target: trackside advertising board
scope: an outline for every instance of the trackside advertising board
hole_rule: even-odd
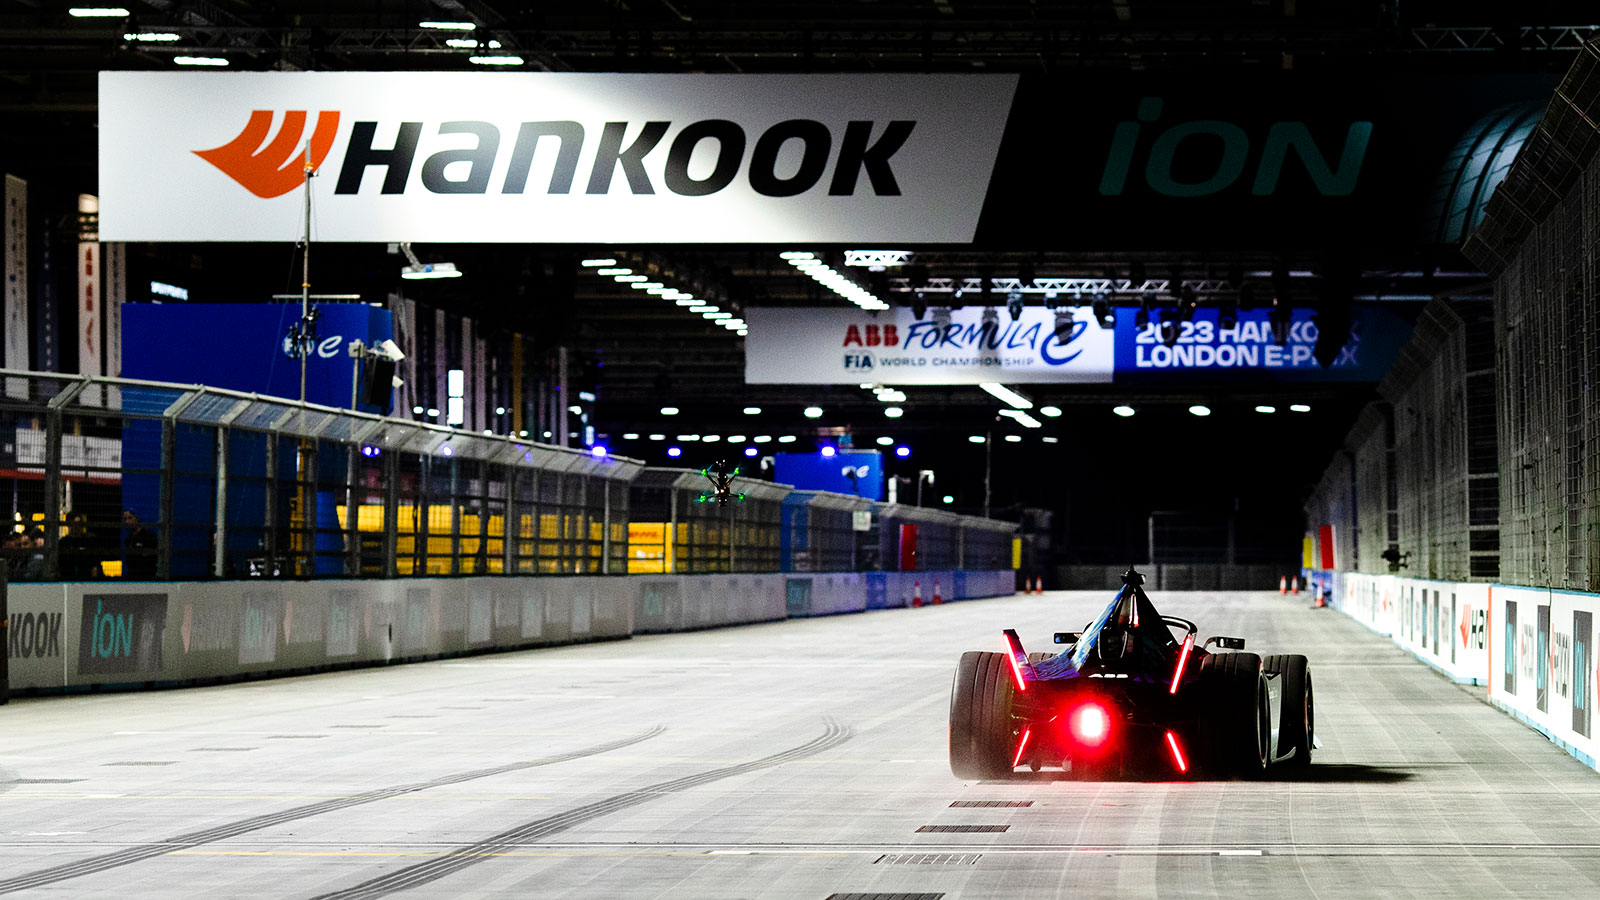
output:
[[[285,241],[301,230],[303,169],[309,149],[316,240],[362,242],[759,242],[896,240],[912,242],[968,242],[973,239],[1017,82],[1015,75],[699,75],[550,73],[336,72],[258,73],[102,72],[99,79],[101,239],[108,241]]]
[[[1542,733],[1590,767],[1600,769],[1600,742],[1594,712],[1600,678],[1600,659],[1595,655],[1600,621],[1600,595],[1532,587],[1431,581],[1397,576],[1333,572],[1332,605],[1459,681],[1486,686],[1491,703]]]
[[[1353,310],[1350,335],[1333,365],[1324,370],[1312,355],[1319,332],[1310,310],[1295,310],[1284,344],[1275,343],[1266,310],[1241,311],[1231,327],[1222,327],[1215,308],[1198,310],[1170,348],[1162,342],[1155,312],[1149,325],[1140,329],[1130,308],[1119,309],[1114,328],[1101,328],[1088,306],[1072,308],[1070,321],[1053,309],[1026,307],[1016,321],[1004,310],[964,307],[919,318],[906,306],[878,313],[835,308],[747,308],[746,383],[850,384],[864,382],[905,385],[1062,382],[1223,381],[1238,379],[1380,381],[1411,330],[1402,320],[1385,310],[1361,306]]]

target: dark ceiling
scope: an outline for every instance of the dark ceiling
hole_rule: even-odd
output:
[[[472,51],[445,45],[451,33],[418,27],[426,19],[472,21],[476,40],[497,42],[529,71],[727,72],[1324,72],[1463,74],[1564,72],[1581,42],[1600,34],[1594,2],[1443,0],[1032,0],[1028,2],[825,0],[774,2],[699,0],[559,0],[537,3],[470,0],[284,0],[119,0],[130,18],[74,19],[66,7],[107,3],[5,0],[0,15],[0,162],[25,175],[60,208],[95,182],[95,73],[107,69],[171,69],[173,56],[189,53],[226,57],[232,70],[467,70]],[[800,408],[818,402],[830,411],[822,426],[856,431],[864,444],[886,430],[878,400],[855,386],[746,386],[739,336],[576,264],[585,256],[606,255],[677,286],[723,292],[734,312],[753,305],[845,305],[777,257],[784,248],[836,253],[844,248],[720,247],[549,247],[458,245],[415,248],[430,259],[455,261],[468,275],[451,282],[405,283],[408,296],[576,349],[602,394],[598,415],[615,438],[625,432],[743,430],[739,411],[748,404],[767,409],[764,431],[816,433]],[[1094,468],[1117,458],[1089,434],[1121,426],[1106,411],[1113,400],[1173,411],[1175,418],[1143,418],[1136,434],[1156,484],[1168,484],[1195,465],[1164,445],[1200,439],[1223,448],[1202,461],[1210,470],[1259,451],[1264,472],[1296,486],[1314,478],[1373,386],[1280,386],[1262,382],[1243,389],[1181,384],[1155,392],[1063,385],[1028,390],[1038,401],[1084,410],[1051,422],[1045,432],[1067,443],[1030,452],[1075,453],[1075,466]],[[935,276],[967,278],[985,266],[1002,275],[1030,267],[1041,277],[1128,277],[1140,265],[1154,277],[1226,281],[1295,261],[1262,254],[1082,252],[1069,248],[1019,250],[923,247],[917,260]],[[260,299],[286,288],[294,235],[282,245],[147,245],[134,251],[134,264],[194,285],[196,299]],[[947,467],[977,464],[965,436],[994,426],[994,400],[974,388],[907,388],[906,417],[892,424],[895,439],[953,442]],[[317,289],[380,298],[398,287],[399,258],[380,246],[332,245],[315,256]],[[1363,270],[1356,293],[1379,298],[1481,289],[1481,278],[1455,260],[1429,265],[1425,285],[1408,264]],[[1270,424],[1247,416],[1255,403],[1313,403],[1315,423]],[[895,303],[907,299],[900,271],[848,272]],[[1197,401],[1220,409],[1204,431],[1182,409]],[[684,409],[673,430],[663,426],[655,410],[668,399]],[[177,34],[176,40],[152,44],[123,37],[148,30]],[[661,448],[642,444],[620,449],[658,463]],[[1024,503],[1028,492],[1020,479],[1004,495]],[[977,505],[971,476],[961,502]],[[1408,316],[1416,302],[1394,303]],[[1045,456],[1018,465],[1051,465]]]

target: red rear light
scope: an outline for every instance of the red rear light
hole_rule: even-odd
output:
[[[1179,658],[1168,694],[1175,694],[1178,687],[1194,642],[1194,635],[1191,633],[1185,636],[1180,652]]]
[[[1175,763],[1180,773],[1185,773],[1187,770],[1186,762],[1173,732],[1167,730],[1165,737],[1171,751]]]
[[[1012,768],[1014,769],[1019,765],[1026,747],[1031,736],[1031,729],[1025,729],[1024,733],[1018,746],[1014,759]]]
[[[1003,634],[1007,642],[1007,656],[1014,676],[1016,687],[1019,692],[1026,692],[1026,685],[1021,668],[1026,662],[1026,656],[1019,639],[1013,630],[1007,629]]]
[[[1071,735],[1081,744],[1088,746],[1098,746],[1105,742],[1109,734],[1111,722],[1110,716],[1105,707],[1098,703],[1088,702],[1077,707],[1068,715],[1068,725]]]

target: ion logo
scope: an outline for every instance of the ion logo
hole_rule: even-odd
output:
[[[84,674],[127,673],[155,673],[162,668],[162,645],[167,609],[167,597],[163,594],[101,594],[83,596],[78,653],[78,670]]]
[[[1215,194],[1232,186],[1245,174],[1251,151],[1251,136],[1238,124],[1217,120],[1197,120],[1173,125],[1155,138],[1148,151],[1144,174],[1146,183],[1154,192],[1171,197],[1197,197]],[[1356,186],[1373,127],[1370,121],[1351,122],[1334,164],[1318,145],[1304,122],[1278,121],[1269,127],[1249,190],[1254,197],[1274,195],[1291,152],[1295,155],[1317,191],[1324,196],[1349,196]],[[1164,103],[1161,97],[1144,97],[1137,107],[1137,121],[1121,121],[1116,127],[1099,186],[1100,195],[1122,195],[1145,123],[1154,123],[1161,117]],[[1191,148],[1206,142],[1220,143],[1221,153],[1208,176],[1183,182],[1175,174],[1180,148],[1187,143]]]
[[[304,163],[302,136],[305,129],[307,114],[304,110],[292,110],[285,113],[282,125],[270,144],[264,147],[274,114],[268,110],[255,110],[241,133],[227,144],[213,149],[193,151],[260,198],[268,199],[287,194],[303,183]],[[314,171],[327,157],[338,129],[340,113],[336,111],[320,111],[310,141],[310,165]]]

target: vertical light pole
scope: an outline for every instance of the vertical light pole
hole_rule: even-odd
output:
[[[310,143],[308,140],[305,148],[304,175],[304,222],[303,245],[301,332],[298,345],[296,349],[300,359],[300,379],[299,400],[304,404],[307,394],[307,353],[305,328],[309,314],[309,259],[311,216],[311,202],[310,185],[313,172]]]
[[[992,431],[986,431],[985,438],[985,467],[983,517],[987,518],[990,512],[991,492],[992,450]]]

